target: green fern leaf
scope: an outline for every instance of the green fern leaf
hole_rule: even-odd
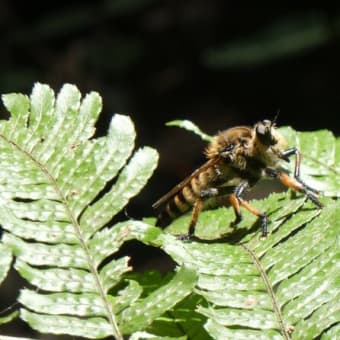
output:
[[[177,243],[169,236],[163,247],[178,263],[193,267],[198,273],[198,281],[196,293],[202,296],[209,303],[209,307],[204,305],[198,306],[197,311],[207,317],[206,328],[211,337],[219,339],[236,338],[289,339],[293,330],[292,337],[298,339],[304,338],[311,339],[322,334],[340,321],[339,298],[340,294],[339,257],[338,235],[340,203],[329,202],[321,214],[310,205],[301,206],[297,211],[293,210],[285,216],[278,210],[284,200],[284,194],[276,194],[266,199],[273,209],[270,215],[272,225],[278,228],[265,240],[261,240],[258,235],[257,221],[253,221],[253,227],[248,227],[246,236],[237,242],[229,234],[229,239],[235,244],[228,244],[228,237],[222,242],[217,240],[212,243]],[[213,221],[221,216],[221,210],[201,213],[207,219]],[[205,228],[209,229],[210,225],[205,223]]]
[[[202,131],[197,125],[192,122],[188,120],[172,120],[174,121],[167,122],[166,125],[169,126],[176,126],[182,128],[183,128],[194,133],[199,136],[202,140],[209,142],[212,140],[212,137]]]
[[[135,303],[130,307],[124,310],[122,317],[125,321],[123,329],[127,331],[143,329],[158,317],[167,311],[186,296],[190,294],[194,285],[196,282],[196,276],[195,271],[190,270],[183,266],[175,275],[170,282],[157,289],[156,291],[148,295],[148,297],[139,302]]]
[[[166,313],[160,318],[153,323],[151,330],[156,334],[160,334],[163,336],[169,335],[181,337],[184,333],[187,339],[204,340],[209,339],[209,334],[205,330],[203,326],[206,321],[206,317],[199,313],[195,310],[197,305],[204,303],[204,299],[200,296],[196,294],[192,294]]]
[[[260,239],[260,224],[256,217],[245,213],[243,221],[236,227],[231,225],[235,215],[231,209],[221,208],[200,213],[195,234],[204,241],[183,243],[167,235],[162,247],[177,263],[195,269],[199,275],[195,293],[204,298],[197,306],[196,311],[206,317],[205,328],[212,339],[293,339],[336,338],[340,322],[340,303],[339,246],[340,206],[338,201],[322,198],[325,207],[320,211],[302,196],[294,197],[288,193],[275,193],[265,199],[252,201],[251,204],[268,215],[271,234],[265,239]],[[280,129],[287,139],[289,146],[296,146],[301,150],[303,158],[301,175],[309,185],[325,190],[325,196],[339,196],[339,141],[330,132],[298,133],[289,128]],[[168,228],[169,233],[181,234],[186,232],[191,218],[187,215],[176,219]]]
[[[37,289],[23,288],[18,299],[23,307],[20,311],[20,317],[40,332],[67,334],[92,338],[111,336],[121,340],[124,333],[134,332],[126,326],[141,308],[148,311],[148,302],[152,297],[141,299],[142,289],[135,280],[123,283],[123,274],[131,270],[128,257],[107,258],[118,251],[125,241],[136,238],[146,243],[155,243],[160,231],[141,222],[129,221],[108,227],[110,221],[144,186],[155,168],[158,156],[154,150],[148,147],[141,148],[133,154],[135,131],[129,116],[115,115],[112,120],[106,137],[93,138],[95,123],[101,110],[101,97],[94,91],[81,100],[81,95],[76,87],[68,84],[63,87],[56,98],[53,91],[46,85],[36,84],[30,97],[19,94],[8,94],[3,96],[3,101],[11,116],[9,121],[0,121],[0,222],[4,230],[2,242],[16,257],[15,267],[21,276]],[[144,327],[160,314],[190,293],[195,281],[195,272],[181,268],[167,288],[172,290],[173,299],[169,299],[146,317],[139,312],[139,326]],[[5,277],[11,259],[10,254],[3,248],[1,274]],[[182,290],[175,292],[173,286],[182,282]],[[113,288],[117,290],[113,296],[110,292]],[[116,181],[108,186],[116,176]],[[163,291],[163,296],[171,293]]]
[[[294,130],[290,127],[281,127],[279,130],[286,140],[288,145],[297,147],[302,154],[301,172],[306,182],[312,187],[320,191],[323,195],[327,196],[338,197],[340,194],[340,138],[336,139],[330,131],[324,130],[313,132],[299,132]],[[192,122],[187,120],[175,120],[167,123],[168,126],[176,126],[187,130],[197,135],[203,140],[209,142],[212,140],[212,136],[206,134],[196,125]],[[289,171],[294,172],[294,161],[287,164],[281,164]]]
[[[289,145],[295,146],[302,152],[301,174],[303,174],[304,179],[309,185],[318,190],[325,196],[340,197],[340,138],[336,139],[330,131],[322,130],[315,132],[298,132],[289,127],[279,129],[281,134],[285,137]],[[293,171],[293,162],[290,162],[291,164],[286,165],[288,170]]]

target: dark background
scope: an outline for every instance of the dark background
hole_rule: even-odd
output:
[[[160,165],[150,184],[151,190],[145,189],[141,198],[136,199],[129,213],[138,217],[152,214],[151,203],[202,162],[204,143],[190,133],[174,128],[165,127],[165,122],[178,118],[192,120],[206,132],[211,134],[234,125],[255,123],[258,119],[272,118],[280,108],[279,125],[290,125],[299,130],[327,128],[338,134],[340,130],[339,116],[340,100],[340,5],[328,3],[294,6],[256,2],[256,6],[249,6],[248,2],[217,0],[210,1],[196,0],[167,1],[153,0],[103,0],[99,1],[22,2],[18,1],[2,1],[0,5],[0,23],[3,34],[0,61],[0,93],[19,91],[30,93],[34,81],[49,83],[56,92],[66,81],[76,84],[84,94],[94,89],[103,96],[104,103],[103,114],[98,125],[98,133],[104,133],[114,112],[129,113],[136,124],[139,145],[151,145],[160,151]]]
[[[0,57],[0,93],[13,92],[30,93],[34,82],[38,81],[48,84],[57,92],[65,82],[75,83],[83,94],[95,89],[102,95],[104,103],[103,114],[98,123],[98,134],[104,134],[114,113],[128,113],[135,122],[138,135],[137,146],[151,145],[160,151],[160,164],[149,184],[128,206],[127,213],[136,218],[152,215],[151,204],[203,161],[202,151],[205,145],[200,139],[183,130],[164,126],[167,121],[175,119],[191,119],[210,135],[234,125],[255,123],[258,119],[273,118],[279,108],[278,125],[290,125],[299,130],[330,129],[336,134],[340,134],[340,43],[340,6],[326,1],[291,6],[286,2],[274,2],[270,5],[257,1],[255,6],[243,1],[204,0],[121,0],[36,2],[0,1],[1,50]]]

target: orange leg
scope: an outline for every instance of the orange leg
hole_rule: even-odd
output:
[[[323,206],[322,204],[316,196],[312,191],[316,192],[316,190],[312,189],[304,184],[301,180],[297,180],[291,177],[285,173],[281,171],[278,171],[274,169],[267,168],[266,171],[269,176],[279,179],[280,182],[287,187],[299,192],[304,193],[307,197],[309,199],[319,208],[322,208]]]
[[[202,208],[202,200],[203,199],[199,198],[195,201],[195,204],[194,204],[191,216],[191,220],[189,225],[188,236],[190,237],[194,235],[196,223],[197,223],[198,216]]]
[[[235,225],[241,221],[242,217],[242,215],[240,209],[240,205],[239,200],[236,196],[235,194],[231,194],[229,197],[230,202],[234,210],[235,214],[235,222],[234,220],[233,225]]]
[[[264,214],[262,213],[258,210],[249,204],[250,203],[242,199],[240,199],[240,205],[247,209],[249,212],[258,217],[260,217]]]
[[[296,191],[303,191],[303,186],[292,178],[290,177],[286,174],[282,172],[279,172],[278,171],[277,176],[281,183],[287,187],[291,188]]]
[[[227,194],[228,193],[232,192],[232,189],[228,187],[224,188],[213,188],[213,187],[201,191],[200,194],[199,198],[197,198],[193,206],[188,232],[188,235],[183,235],[179,238],[183,238],[183,239],[192,237],[194,235],[195,229],[200,211],[202,210],[202,205],[204,200],[213,197],[222,196]]]
[[[295,155],[295,156],[294,177],[298,183],[302,185],[304,189],[316,193],[318,193],[318,191],[310,187],[306,184],[304,182],[301,178],[300,175],[301,155],[300,151],[296,148],[295,147],[290,149],[286,150],[281,153],[280,158],[281,158],[286,161],[289,162],[289,157],[293,155]],[[273,171],[273,168],[268,170]]]
[[[195,202],[192,210],[190,223],[189,226],[188,235],[181,236],[181,238],[189,238],[194,235],[195,231],[195,227],[197,222],[198,216],[202,209],[202,205],[204,200],[212,197],[216,197],[221,195],[225,195],[225,189],[226,189],[229,194],[231,189],[227,188],[208,188],[201,191],[200,194],[199,198],[197,198]]]
[[[234,220],[233,224],[236,224],[240,222],[242,218],[240,207],[241,206],[248,210],[249,212],[258,217],[261,219],[262,227],[262,236],[266,236],[268,233],[268,221],[266,215],[261,212],[255,208],[248,202],[241,198],[241,195],[243,192],[248,186],[248,181],[247,183],[246,181],[241,183],[236,187],[235,192],[234,194],[229,195],[229,199],[232,206],[234,210],[236,217],[235,222]]]

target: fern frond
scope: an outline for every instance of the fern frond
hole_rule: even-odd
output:
[[[197,125],[192,122],[188,120],[172,120],[174,121],[167,122],[166,125],[169,126],[176,126],[182,128],[183,128],[194,133],[199,136],[202,140],[209,142],[212,140],[212,137],[202,131]]]
[[[9,121],[0,121],[0,223],[5,230],[2,240],[3,263],[0,267],[2,277],[6,276],[13,254],[16,259],[14,267],[34,288],[22,288],[19,298],[21,304],[20,317],[41,332],[99,338],[110,336],[121,339],[127,334],[132,339],[182,339],[186,336],[197,339],[292,339],[335,338],[339,331],[340,315],[338,300],[340,296],[339,257],[339,201],[325,197],[321,199],[325,207],[321,212],[302,196],[293,197],[288,193],[275,193],[263,200],[252,201],[253,205],[268,215],[270,235],[264,240],[259,237],[259,220],[249,213],[236,228],[229,224],[234,218],[232,209],[221,208],[200,213],[195,234],[203,241],[184,242],[144,222],[126,221],[110,226],[110,221],[145,184],[155,168],[158,154],[147,146],[134,152],[135,127],[127,116],[114,115],[107,136],[94,138],[94,125],[102,106],[99,94],[91,93],[82,100],[79,92],[74,86],[65,85],[56,98],[49,86],[37,84],[30,97],[19,94],[5,95],[3,100],[11,115]],[[310,185],[325,191],[325,196],[339,197],[339,141],[330,132],[300,133],[284,127],[282,131],[291,146],[300,147],[303,156],[302,177]],[[174,273],[164,278],[130,273],[129,257],[116,255],[122,245],[131,239],[163,249],[178,265]],[[187,230],[190,216],[182,216],[167,229],[171,232],[182,233]],[[205,136],[195,125],[186,123],[185,128]]]
[[[141,222],[129,221],[110,227],[106,226],[129,200],[141,190],[153,172],[158,160],[157,152],[147,146],[133,153],[135,134],[133,123],[128,116],[114,115],[106,137],[94,138],[95,123],[101,110],[101,97],[94,91],[81,100],[81,95],[76,87],[68,84],[63,87],[56,98],[52,89],[46,85],[36,84],[30,97],[19,94],[3,95],[3,101],[11,116],[9,120],[0,122],[0,222],[5,231],[1,242],[16,256],[15,269],[37,289],[25,288],[21,290],[19,300],[23,307],[20,312],[20,317],[36,329],[43,332],[98,338],[111,336],[122,340],[123,334],[133,332],[126,326],[140,309],[147,310],[149,296],[141,300],[142,289],[134,280],[123,284],[123,274],[130,270],[129,257],[111,258],[125,241],[134,238],[147,242],[156,239],[160,231]],[[168,300],[148,315],[139,315],[139,325],[146,325],[165,310],[190,293],[195,280],[195,274],[183,268],[177,273],[168,287],[176,298]],[[6,274],[11,259],[8,251],[2,258],[1,273]],[[183,281],[183,289],[176,292],[173,287]],[[109,293],[119,284],[114,294]]]
[[[339,243],[337,235],[339,228],[339,203],[329,203],[321,214],[310,205],[301,206],[297,211],[286,212],[285,216],[278,210],[284,200],[284,194],[275,194],[267,199],[272,208],[270,215],[272,225],[280,226],[265,241],[258,238],[258,230],[248,230],[242,241],[232,244],[222,242],[206,243],[174,244],[170,239],[164,243],[164,248],[178,263],[192,266],[198,271],[198,281],[196,293],[205,298],[209,305],[198,306],[197,311],[207,317],[206,330],[215,339],[235,338],[290,339],[313,338],[319,336],[339,322],[340,318],[338,301],[340,296],[339,275]],[[212,222],[220,218],[221,210],[201,213]],[[205,223],[205,228],[209,229],[210,225]],[[240,228],[244,226],[242,221]]]
[[[280,128],[280,131],[287,140],[290,145],[294,145],[302,152],[301,173],[303,176],[305,181],[312,187],[318,190],[325,196],[338,197],[340,196],[340,139],[335,137],[330,131],[324,130],[309,132],[298,132],[289,127]],[[286,164],[287,169],[293,171],[293,164]]]
[[[194,268],[199,275],[195,293],[204,298],[195,310],[206,318],[205,328],[212,339],[308,339],[321,338],[330,339],[339,331],[340,315],[340,303],[339,246],[340,208],[339,201],[322,198],[325,207],[320,211],[303,197],[293,197],[288,193],[276,193],[263,200],[254,200],[251,204],[268,215],[270,235],[264,240],[259,237],[259,222],[256,217],[244,213],[244,220],[236,227],[231,226],[234,216],[232,209],[221,208],[200,213],[195,234],[204,242],[177,243],[169,235],[163,244],[163,248],[177,263]],[[301,150],[303,157],[301,174],[306,183],[324,191],[324,196],[339,197],[339,141],[328,131],[309,133],[298,133],[289,128],[282,128],[282,132],[287,139],[290,146],[296,146]],[[176,234],[186,233],[191,216],[182,216],[171,224],[167,230]]]
[[[300,132],[296,131],[290,127],[282,127],[278,129],[285,138],[289,145],[297,147],[302,153],[303,160],[301,164],[301,172],[305,180],[312,187],[320,191],[324,196],[339,197],[340,193],[340,139],[335,137],[330,131],[324,130],[309,132]],[[199,127],[189,120],[175,120],[167,123],[166,126],[176,126],[187,130],[197,135],[203,140],[208,142],[212,141],[212,137],[203,132]],[[294,161],[287,164],[283,164],[283,167],[292,172],[294,171]]]

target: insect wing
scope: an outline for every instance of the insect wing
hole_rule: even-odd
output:
[[[220,159],[219,157],[216,157],[209,160],[200,167],[197,169],[190,175],[177,185],[171,190],[152,205],[153,208],[156,209],[167,202],[173,197],[188,184],[191,180],[193,178],[197,176],[202,172],[211,167],[215,165]]]

